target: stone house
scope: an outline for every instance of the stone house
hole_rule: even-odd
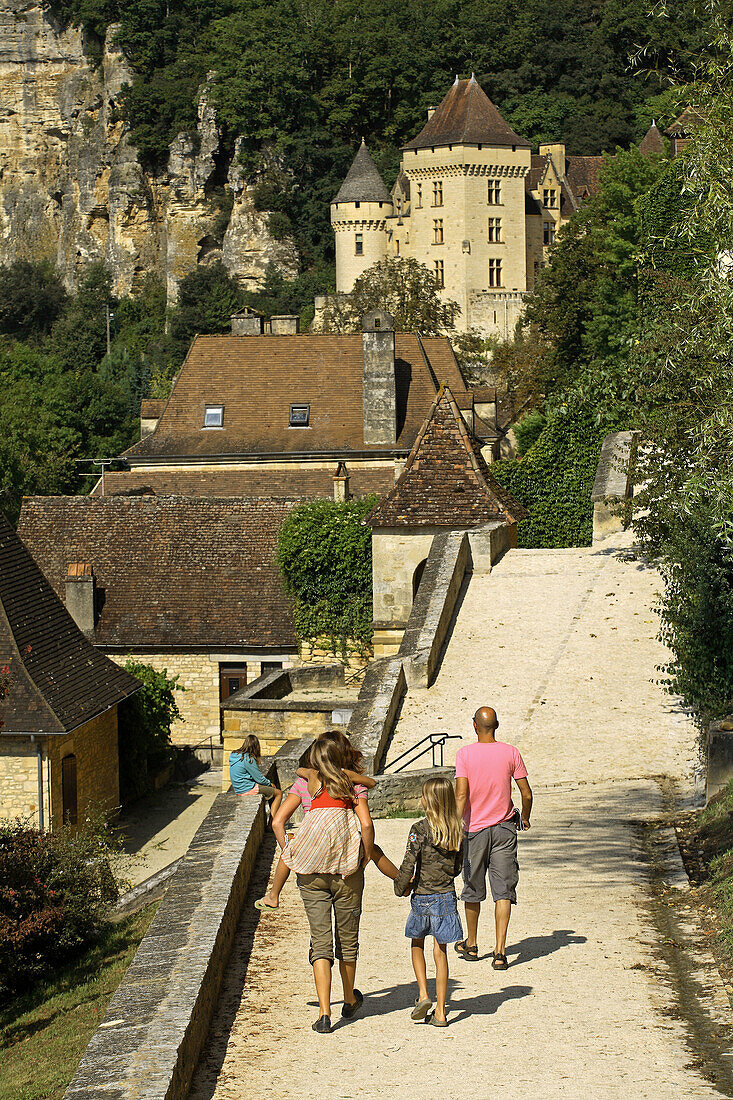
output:
[[[74,824],[95,806],[110,810],[119,804],[118,705],[140,689],[140,683],[93,646],[78,627],[6,519],[0,513],[0,668],[7,668],[0,697],[0,818],[19,817],[32,820],[41,830],[67,822]],[[74,569],[70,585],[85,583]]]
[[[472,75],[470,80],[457,80],[437,108],[428,110],[428,120],[419,134],[404,147],[400,173],[390,196],[364,142],[331,206],[331,222],[336,238],[336,292],[349,294],[357,277],[385,256],[414,257],[434,272],[436,283],[447,299],[458,301],[461,311],[457,327],[510,338],[527,292],[532,290],[559,228],[585,198],[597,191],[601,157],[569,157],[562,143],[541,145],[537,156],[526,139],[514,133]]]
[[[25,498],[17,530],[55,590],[97,651],[120,663],[131,657],[181,678],[177,701],[184,721],[173,725],[173,742],[193,746],[209,739],[220,744],[222,702],[260,674],[298,662],[291,602],[283,591],[275,557],[278,531],[294,502],[237,497],[113,496]]]
[[[151,402],[143,402],[145,436],[121,456],[128,469],[105,475],[105,492],[268,497],[289,499],[385,493],[394,485],[442,381],[449,384],[467,420],[490,455],[497,451],[501,433],[497,430],[495,396],[468,390],[448,339],[394,331],[393,318],[378,311],[364,319],[362,334],[263,333],[258,315],[233,317],[236,332],[251,331],[252,335],[198,336],[194,341],[165,406],[153,422]]]
[[[527,515],[526,509],[493,479],[477,439],[468,429],[450,388],[442,387],[414,444],[399,481],[364,519],[372,528],[374,645],[375,657],[397,653],[435,534],[447,531],[467,531],[475,536],[472,547],[473,555],[486,555],[488,572],[495,557],[493,543],[500,537],[507,547],[516,545],[516,523]]]

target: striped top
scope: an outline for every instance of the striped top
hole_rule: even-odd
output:
[[[320,792],[314,798],[311,808],[294,839],[290,841],[281,853],[282,860],[289,868],[299,874],[338,874],[345,878],[352,874],[358,869],[361,856],[361,836],[356,815],[351,807],[341,801],[323,797],[322,801],[331,804],[318,806]]]

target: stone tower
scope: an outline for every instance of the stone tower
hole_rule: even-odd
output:
[[[393,211],[392,200],[363,139],[360,148],[338,193],[331,204],[331,222],[335,235],[336,267],[336,292],[350,293],[357,278],[367,269],[386,256],[388,251],[387,218]]]
[[[516,320],[528,287],[525,200],[525,180],[531,168],[531,145],[514,132],[473,77],[456,81],[418,135],[403,148],[402,170],[410,185],[409,241],[400,251],[414,257],[435,273],[436,284],[461,307],[460,326],[496,332],[508,310]]]

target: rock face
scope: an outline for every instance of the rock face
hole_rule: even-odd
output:
[[[123,56],[114,44],[116,27],[110,27],[98,64],[92,61],[80,28],[60,29],[49,12],[32,0],[0,0],[0,264],[17,258],[54,260],[71,290],[89,261],[104,260],[112,274],[116,293],[128,293],[137,277],[154,270],[165,281],[170,300],[174,300],[180,280],[198,264],[221,260],[248,290],[258,288],[271,261],[289,278],[298,272],[298,257],[293,243],[275,241],[268,232],[266,215],[255,211],[251,191],[238,166],[222,164],[219,134],[207,87],[202,90],[198,108],[198,135],[180,134],[171,147],[167,173],[156,177],[143,171],[116,105],[121,89],[132,78]],[[231,211],[224,233],[221,213],[222,197]]]

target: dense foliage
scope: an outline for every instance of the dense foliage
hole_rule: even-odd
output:
[[[323,499],[302,504],[293,509],[281,528],[278,545],[278,563],[288,593],[294,598],[296,631],[300,639],[324,638],[328,640],[334,653],[341,653],[353,642],[366,647],[372,635],[372,584],[371,529],[361,522],[377,501],[372,496],[343,504]]]
[[[78,826],[66,826],[53,832],[40,833],[27,823],[19,821],[0,823],[0,994],[17,991],[50,971],[58,964],[76,955],[97,936],[104,924],[107,906],[117,896],[116,875],[120,868],[119,845],[102,818],[91,817]]]
[[[334,296],[330,298],[323,319],[323,330],[329,332],[361,332],[361,320],[365,314],[383,309],[394,317],[396,331],[415,332],[423,336],[443,335],[454,328],[460,308],[456,302],[442,299],[436,287],[435,278],[428,267],[413,258],[389,257],[375,263],[356,279],[352,292],[348,297]]]
[[[397,170],[400,146],[424,124],[427,106],[439,102],[458,74],[474,72],[514,128],[533,142],[564,140],[575,154],[597,153],[642,137],[653,114],[667,123],[671,109],[658,76],[634,77],[628,59],[642,42],[648,42],[651,56],[664,67],[670,51],[683,43],[693,57],[705,30],[687,0],[671,0],[672,18],[649,17],[647,0],[406,0],[399,4],[391,0],[309,0],[182,0],[172,7],[166,0],[48,0],[59,20],[86,25],[97,44],[111,22],[119,22],[118,41],[136,74],[123,95],[122,109],[144,162],[155,169],[166,166],[169,145],[179,131],[195,131],[197,94],[209,75],[226,154],[220,177],[238,141],[240,159],[258,184],[258,208],[272,211],[275,234],[294,232],[307,270],[333,256],[328,209],[363,134],[391,185]]]
[[[171,725],[181,719],[174,692],[182,689],[178,683],[178,677],[169,677],[166,670],[158,670],[144,663],[128,660],[125,669],[143,683],[143,688],[119,707],[119,734],[120,795],[123,802],[139,796],[149,789],[152,780],[174,757],[171,741]]]

